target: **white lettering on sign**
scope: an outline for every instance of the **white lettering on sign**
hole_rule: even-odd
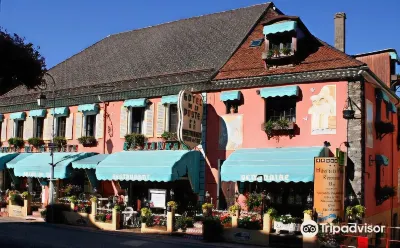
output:
[[[277,182],[283,181],[288,182],[289,182],[289,175],[287,174],[267,174],[265,175],[241,175],[241,181],[256,181],[260,178],[264,177],[264,181]]]
[[[49,178],[50,177],[50,173],[34,172],[24,172],[23,175],[25,177],[43,178],[45,177]]]
[[[113,174],[112,178],[114,179],[112,180],[122,180],[139,181],[150,181],[150,175],[142,174]]]

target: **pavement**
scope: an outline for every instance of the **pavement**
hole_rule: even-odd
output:
[[[126,232],[121,232],[103,231],[93,228],[79,227],[51,224],[33,220],[26,220],[18,218],[4,217],[0,217],[0,247],[9,248],[28,248],[83,248],[94,247],[98,248],[105,247],[109,248],[120,247],[134,247],[147,248],[164,247],[168,248],[173,247],[225,247],[229,248],[250,247],[257,247],[255,246],[247,246],[239,244],[221,243],[209,243],[199,240],[194,240],[171,236],[163,235],[149,235]]]

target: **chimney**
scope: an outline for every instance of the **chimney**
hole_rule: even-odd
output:
[[[335,48],[343,52],[345,52],[345,26],[346,14],[343,12],[338,12],[340,13],[336,13],[334,17],[335,33]]]

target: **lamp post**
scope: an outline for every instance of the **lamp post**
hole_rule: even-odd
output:
[[[206,201],[207,203],[210,197],[210,193],[207,191],[205,193]]]
[[[49,146],[50,150],[51,162],[50,166],[51,166],[50,176],[49,183],[49,205],[55,204],[54,203],[54,166],[55,168],[54,159],[54,134],[55,118],[53,118],[52,127],[52,141],[50,145]],[[55,113],[55,81],[52,75],[46,72],[45,75],[49,76],[52,80],[53,86],[53,116]],[[41,94],[37,101],[39,107],[45,107],[46,105],[46,96],[43,94]],[[47,87],[47,83],[45,82],[44,82],[45,87]]]
[[[170,191],[171,200],[173,201],[174,199],[174,191],[172,188]]]

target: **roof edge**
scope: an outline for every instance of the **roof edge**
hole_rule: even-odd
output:
[[[357,54],[351,55],[353,57],[360,57],[372,55],[383,53],[395,52],[397,55],[397,53],[396,49],[390,48],[386,48],[388,49],[385,49],[369,52]]]

